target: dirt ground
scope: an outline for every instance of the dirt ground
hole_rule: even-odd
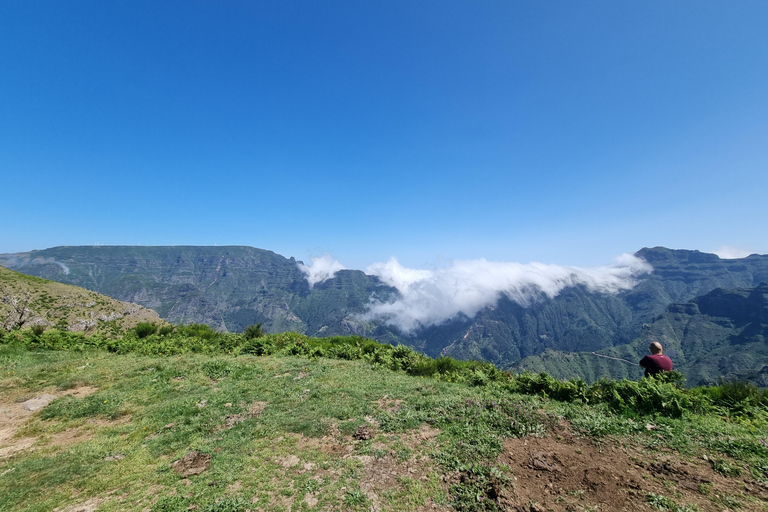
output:
[[[27,450],[32,449],[38,441],[38,437],[14,437],[27,420],[33,415],[34,411],[26,410],[23,406],[25,401],[35,397],[31,396],[21,395],[16,392],[7,394],[0,399],[0,459],[9,457],[16,453]],[[85,441],[91,437],[92,433],[79,429],[71,429],[55,434],[48,444],[66,446],[73,443]],[[83,397],[94,393],[98,389],[88,386],[82,386],[64,391],[52,390],[47,392],[57,396],[68,395],[78,397]],[[42,395],[47,393],[41,392],[36,395]]]
[[[574,437],[566,423],[562,423],[548,437],[536,438],[509,439],[505,441],[501,461],[509,466],[515,477],[514,495],[502,498],[505,510],[530,512],[625,511],[654,511],[646,498],[648,494],[663,495],[672,499],[680,506],[696,505],[703,511],[745,510],[765,512],[768,486],[757,482],[743,472],[742,476],[727,478],[715,472],[707,460],[681,460],[676,453],[666,452],[645,453],[638,446],[627,446],[609,442],[597,444],[591,440]]]

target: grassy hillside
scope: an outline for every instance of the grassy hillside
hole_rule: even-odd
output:
[[[330,510],[543,510],[566,511],[595,510],[766,510],[768,494],[768,396],[747,385],[686,390],[658,380],[607,382],[591,387],[580,381],[561,382],[544,375],[510,375],[487,364],[428,359],[405,347],[394,347],[359,338],[310,338],[293,333],[250,338],[201,330],[140,337],[130,331],[118,338],[49,331],[40,336],[25,330],[5,335],[0,343],[0,418],[0,511],[137,510],[161,511]],[[47,393],[57,398],[34,413],[23,409],[28,400]]]
[[[155,312],[137,304],[126,303],[85,289],[19,273],[0,266],[0,328],[9,328],[39,326],[40,329],[55,326],[63,329],[90,333],[99,332],[118,332],[124,329],[133,327],[140,322],[164,323]]]

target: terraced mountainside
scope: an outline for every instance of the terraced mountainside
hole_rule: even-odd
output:
[[[510,368],[526,358],[554,356],[571,362],[552,372],[566,377],[581,376],[590,381],[603,376],[637,376],[637,370],[623,363],[582,354],[594,352],[635,354],[629,346],[638,339],[645,344],[643,326],[664,313],[670,304],[683,303],[717,289],[753,288],[768,278],[768,255],[755,255],[739,259],[722,259],[713,254],[659,247],[642,249],[635,254],[653,266],[653,272],[639,276],[635,288],[616,294],[596,293],[582,286],[571,286],[552,299],[544,298],[524,307],[503,294],[496,304],[469,318],[458,316],[443,324],[424,328],[407,335],[382,322],[360,320],[372,296],[383,301],[394,300],[399,292],[361,271],[343,270],[327,280],[310,287],[296,260],[253,247],[127,247],[59,247],[32,252],[0,255],[0,263],[21,272],[73,284],[157,310],[164,319],[174,322],[203,322],[221,330],[242,331],[247,325],[262,322],[267,332],[295,331],[311,335],[360,334],[383,342],[408,344],[432,356],[447,355],[460,359],[479,359]],[[712,339],[707,346],[722,342]]]
[[[0,326],[8,330],[15,328],[26,328],[37,326],[44,328],[55,326],[66,330],[90,333],[119,331],[125,328],[130,328],[141,322],[151,322],[159,325],[164,323],[154,311],[137,304],[127,303],[78,287],[30,276],[0,267]]]

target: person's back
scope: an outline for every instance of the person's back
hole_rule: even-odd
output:
[[[654,376],[659,373],[672,371],[673,367],[673,364],[670,358],[662,353],[663,351],[661,344],[656,341],[649,346],[652,354],[644,357],[639,363],[640,366],[645,369],[645,377]]]

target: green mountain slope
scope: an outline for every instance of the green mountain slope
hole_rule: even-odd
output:
[[[30,276],[0,267],[0,327],[6,330],[36,326],[44,328],[55,326],[66,330],[90,333],[101,332],[130,328],[141,322],[164,323],[154,311],[139,305],[124,302],[78,287]]]
[[[614,295],[592,293],[582,287],[568,288],[552,299],[545,299],[527,308],[502,298],[496,306],[482,311],[472,320],[439,327],[420,334],[427,339],[425,349],[432,355],[440,351],[457,358],[483,358],[502,365],[514,363],[522,358],[542,354],[546,349],[574,352],[599,350],[604,348],[628,343],[641,334],[642,326],[664,311],[669,304],[686,301],[717,288],[752,287],[768,278],[768,256],[754,255],[739,260],[724,260],[713,254],[656,247],[638,251],[635,255],[648,261],[654,268],[652,273],[641,276],[633,289]]]
[[[666,311],[644,326],[638,338],[631,343],[601,350],[599,354],[636,362],[648,352],[647,346],[654,341],[661,341],[667,355],[671,356],[676,368],[686,375],[689,385],[709,385],[718,383],[722,379],[737,379],[750,381],[764,387],[768,385],[768,281],[753,288],[717,289],[683,304],[671,304]],[[568,353],[561,351],[547,351],[540,355],[524,359],[514,367],[518,370],[544,371],[560,378],[570,378],[581,374],[588,382],[601,377],[618,378],[624,377],[639,378],[642,374],[639,369],[624,362],[590,353]]]
[[[393,326],[359,319],[372,296],[384,301],[395,298],[398,291],[359,271],[345,270],[311,288],[295,261],[266,250],[239,246],[217,247],[124,247],[59,247],[25,253],[0,255],[0,263],[22,272],[80,286],[157,310],[163,318],[173,322],[204,322],[219,330],[242,331],[247,325],[262,322],[269,333],[290,330],[313,335],[359,334],[392,343],[406,343],[434,356],[445,354],[460,359],[484,359],[506,368],[532,356],[550,356],[559,351],[575,353],[601,351],[631,343],[642,334],[642,327],[664,312],[669,304],[685,302],[717,288],[753,287],[768,277],[768,255],[753,255],[743,259],[724,260],[713,254],[659,247],[642,249],[635,254],[652,264],[654,272],[640,276],[636,287],[615,295],[591,292],[583,286],[569,287],[552,299],[544,298],[526,307],[504,297],[472,318],[458,317],[441,325],[428,327],[406,337]],[[606,361],[595,361],[588,366],[574,365],[574,370],[600,376]]]
[[[180,246],[166,247],[100,246],[96,247],[61,247],[10,255],[0,255],[0,263],[29,274],[80,286],[126,301],[135,302],[154,309],[166,320],[176,323],[205,323],[217,329],[238,332],[251,324],[262,322],[269,332],[279,332],[288,330],[311,334],[336,334],[365,330],[350,317],[351,312],[360,311],[372,293],[391,294],[390,288],[381,285],[378,280],[359,271],[345,270],[338,273],[335,278],[310,288],[304,274],[299,269],[295,260],[285,258],[271,251],[241,246],[211,247]]]

